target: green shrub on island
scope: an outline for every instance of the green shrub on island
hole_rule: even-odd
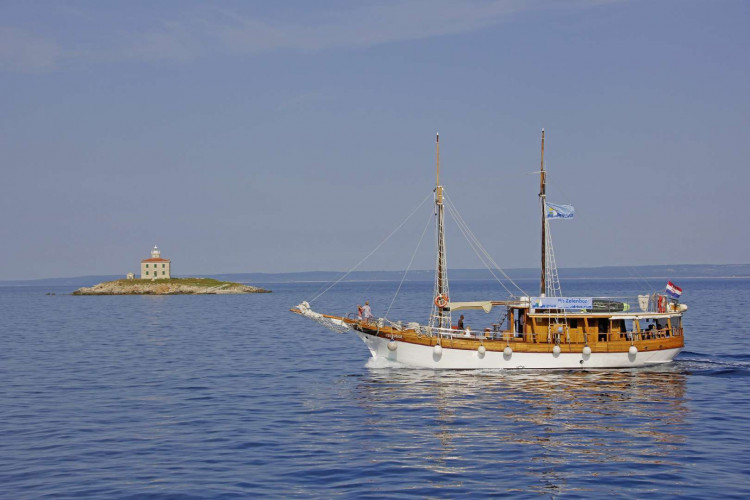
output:
[[[116,283],[125,285],[134,284],[154,283],[163,284],[178,284],[203,287],[210,287],[228,285],[243,286],[241,283],[217,280],[212,278],[195,278],[191,277],[183,278],[176,278],[159,279],[124,279],[116,280],[109,283]]]

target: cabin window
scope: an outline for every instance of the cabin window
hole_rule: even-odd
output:
[[[515,329],[508,328],[518,333],[523,333],[524,327],[524,318],[523,311],[519,309],[513,309],[512,312],[513,318],[515,325]]]
[[[598,321],[598,332],[601,333],[608,333],[609,331],[609,320],[606,318],[600,318]]]
[[[570,319],[569,322],[569,328],[573,329],[577,329],[578,327],[578,320],[577,318],[575,319]]]
[[[607,318],[599,318],[598,321],[598,342],[606,342],[609,330],[609,324],[610,320]]]

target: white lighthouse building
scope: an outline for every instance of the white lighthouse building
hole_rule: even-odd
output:
[[[171,260],[162,258],[160,251],[157,246],[155,246],[151,251],[151,257],[141,261],[141,279],[169,279],[171,276]]]

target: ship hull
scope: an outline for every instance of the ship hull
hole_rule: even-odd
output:
[[[584,368],[588,369],[633,368],[669,363],[678,355],[682,347],[632,353],[628,352],[596,352],[586,355],[581,352],[562,352],[557,354],[550,352],[512,352],[508,354],[502,351],[487,351],[482,354],[478,350],[458,349],[442,347],[437,354],[434,346],[397,341],[358,331],[356,333],[365,343],[376,361],[385,360],[392,364],[415,368],[440,369],[571,369]],[[389,342],[395,342],[389,349]]]

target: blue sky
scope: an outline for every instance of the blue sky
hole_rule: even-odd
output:
[[[347,270],[362,259],[430,193],[434,184],[434,133],[441,133],[441,181],[468,224],[500,265],[510,268],[538,266],[537,177],[540,130],[546,128],[550,201],[575,204],[576,218],[552,226],[560,267],[678,263],[746,263],[750,239],[742,221],[748,207],[750,88],[750,3],[745,1],[639,0],[474,1],[197,2],[1,2],[0,7],[0,237],[0,280],[133,272],[156,243],[180,274]],[[408,264],[430,212],[427,204],[361,269],[402,269]],[[448,261],[451,267],[482,267],[465,241],[449,221]],[[412,266],[431,268],[433,239],[427,235]]]

